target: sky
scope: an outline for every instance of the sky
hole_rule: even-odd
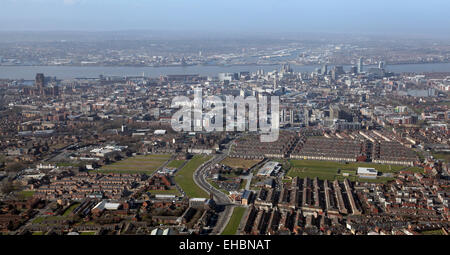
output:
[[[343,33],[407,34],[443,36],[450,34],[450,1],[446,0],[318,0],[311,1],[293,0],[105,0],[0,0],[0,31],[107,31],[130,30],[187,31],[203,31],[270,32],[285,33],[296,32]]]

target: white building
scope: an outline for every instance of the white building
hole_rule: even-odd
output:
[[[378,171],[376,169],[372,168],[358,167],[357,173],[359,177],[363,178],[367,178],[374,179],[377,177],[378,173]]]
[[[272,175],[273,173],[277,173],[281,168],[280,163],[275,161],[271,161],[267,163],[258,171],[257,176],[267,176],[267,177]]]

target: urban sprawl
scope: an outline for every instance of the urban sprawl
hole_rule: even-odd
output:
[[[450,134],[448,127],[450,120],[450,73],[391,73],[384,60],[371,59],[369,68],[364,58],[358,57],[347,62],[355,63],[349,68],[341,65],[323,64],[313,72],[295,72],[289,64],[280,65],[279,70],[230,73],[219,73],[212,76],[192,75],[130,76],[125,77],[101,75],[97,78],[61,79],[39,72],[34,81],[0,79],[0,233],[7,235],[116,235],[137,234],[160,235],[381,235],[449,235]],[[200,131],[174,132],[171,123],[173,114],[180,109],[172,107],[172,99],[181,95],[193,99],[196,88],[201,88],[203,96],[240,97],[278,96],[280,100],[279,118],[280,130],[278,141],[262,143],[259,132],[212,132]],[[203,113],[203,127],[216,122]],[[230,120],[224,113],[224,123]]]

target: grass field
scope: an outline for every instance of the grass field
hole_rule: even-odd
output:
[[[199,187],[195,183],[193,179],[193,175],[196,170],[200,165],[209,160],[212,157],[210,156],[195,155],[185,166],[176,173],[175,180],[177,184],[181,186],[181,187],[188,197],[193,198],[202,197],[206,198],[210,196]]]
[[[33,197],[33,196],[35,193],[35,191],[21,191],[20,193],[19,191],[19,196],[24,199],[28,199],[32,197]]]
[[[41,235],[45,234],[41,231],[36,231],[31,234],[33,235]]]
[[[88,231],[86,232],[80,232],[80,235],[94,235],[97,233],[92,231]]]
[[[305,160],[290,160],[292,167],[286,176],[292,177],[307,178],[305,177],[312,178],[317,177],[322,180],[336,180],[334,179],[342,180],[345,178],[341,173],[347,173],[351,175],[347,178],[352,181],[369,182],[386,182],[392,180],[392,178],[380,177],[374,180],[368,179],[363,179],[356,176],[357,167],[372,167],[383,173],[393,173],[405,170],[416,172],[422,172],[423,169],[416,167],[411,167],[395,165],[385,165],[370,163],[357,162],[345,164],[345,163],[325,161]]]
[[[180,192],[176,189],[173,189],[169,190],[149,190],[149,191],[152,195],[155,194],[163,194],[172,195],[181,196]]]
[[[444,161],[448,163],[450,162],[450,153],[434,153],[432,154],[435,159],[439,159]]]
[[[438,230],[431,230],[419,232],[422,234],[425,235],[444,235],[444,232],[440,229],[436,229]]]
[[[62,216],[69,216],[70,213],[81,204],[79,203],[74,203],[74,204],[70,206],[70,207],[66,209]]]
[[[146,155],[144,156],[137,156],[126,159],[103,167],[96,171],[103,172],[111,172],[115,173],[119,172],[134,173],[151,173],[155,171],[167,161],[172,157],[169,155]]]
[[[233,211],[233,213],[230,220],[222,233],[222,235],[235,235],[237,230],[238,230],[241,220],[244,214],[246,208],[240,207],[235,207]]]
[[[249,160],[238,158],[232,158],[228,157],[221,161],[221,164],[223,164],[230,167],[235,169],[240,168],[244,169],[244,170],[248,169],[252,167],[261,161],[262,160]]]
[[[183,165],[185,161],[186,160],[172,160],[172,161],[168,163],[167,167],[170,168],[177,168],[177,169]]]

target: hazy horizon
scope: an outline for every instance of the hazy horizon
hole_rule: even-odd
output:
[[[128,0],[3,0],[0,16],[0,31],[8,32],[15,31],[54,31],[82,32],[91,31],[151,31],[215,33],[247,34],[287,34],[310,33],[385,35],[432,37],[447,37],[450,30],[450,16],[446,13],[450,8],[450,1],[438,0],[420,1],[416,0],[408,1],[404,0],[394,1],[381,0],[375,1],[360,1],[350,0],[344,1],[324,0],[317,2],[296,1],[290,0],[281,1],[267,0],[261,1],[249,0],[244,2],[235,0],[219,1],[195,0],[191,1],[175,0],[160,1]]]

